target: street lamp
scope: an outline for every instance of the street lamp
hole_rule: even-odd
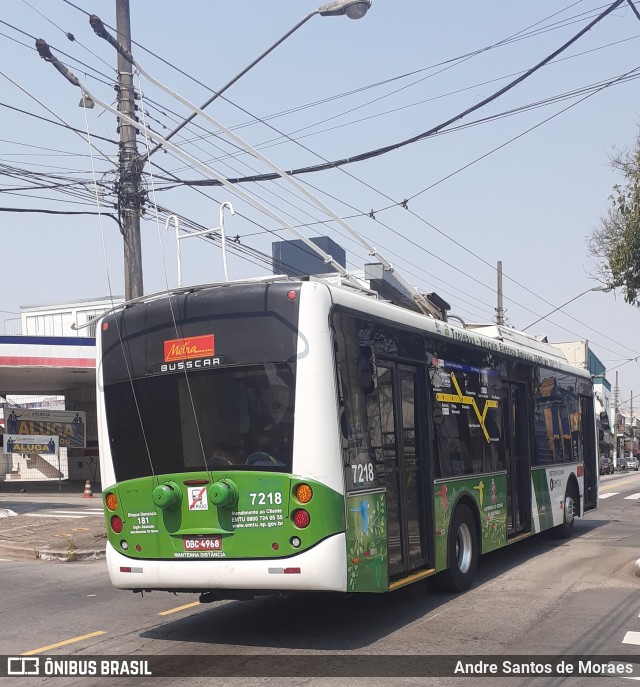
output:
[[[608,292],[611,291],[611,287],[605,286],[599,286],[588,289],[574,297],[568,301],[557,307],[545,315],[539,318],[519,331],[523,332],[530,328],[541,321],[547,318],[551,315],[565,307],[567,305],[576,300],[587,293],[594,291]]]
[[[351,19],[360,19],[365,15],[371,6],[373,0],[338,0],[322,6],[316,10],[313,14],[317,13],[323,16],[345,15]]]
[[[228,82],[211,96],[199,109],[203,110],[219,97],[230,87],[310,19],[315,15],[328,16],[346,16],[351,19],[361,19],[371,7],[373,0],[335,0],[319,7],[311,12],[295,25]],[[93,14],[90,19],[90,23],[96,34],[105,39],[117,48],[111,40],[100,20]],[[164,138],[169,140],[196,117],[195,111]],[[147,161],[149,157],[162,147],[159,143],[142,158],[143,163]]]

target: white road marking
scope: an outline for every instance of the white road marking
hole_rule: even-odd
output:
[[[99,514],[103,513],[100,509],[97,513],[87,512],[81,509],[77,509],[67,510],[57,509],[59,510],[46,511],[49,512],[59,514],[71,514],[75,515],[84,516]]]
[[[25,516],[32,517],[52,518],[65,519],[80,519],[87,516],[79,515],[67,515],[40,513],[26,513]]]
[[[636,500],[640,499],[640,493],[636,493],[623,498],[626,500]]]
[[[631,644],[640,646],[640,632],[636,631],[628,631],[623,639],[622,643],[627,644]]]
[[[25,513],[25,515],[32,517],[66,518],[78,519],[93,516],[104,515],[102,509],[88,511],[78,508],[80,509],[66,510],[49,510]]]
[[[608,493],[607,493],[599,495],[599,499],[602,500],[619,494],[619,492],[610,492]]]

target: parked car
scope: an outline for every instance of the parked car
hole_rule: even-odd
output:
[[[625,458],[625,465],[627,470],[631,470],[638,471],[640,466],[640,462],[637,456],[633,456],[631,457]]]
[[[613,474],[614,470],[613,464],[610,459],[605,457],[606,458],[600,458],[600,475],[607,474]]]

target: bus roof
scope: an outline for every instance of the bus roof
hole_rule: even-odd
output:
[[[361,290],[342,282],[337,275],[325,275],[312,277],[308,280],[293,279],[283,275],[269,275],[264,277],[186,286],[148,295],[117,305],[96,319],[139,302],[147,302],[168,297],[180,293],[218,287],[231,288],[242,285],[288,281],[292,284],[312,284],[321,285],[328,289],[335,304],[429,333],[441,339],[447,339],[497,352],[533,363],[569,372],[578,376],[590,378],[588,370],[570,364],[560,349],[541,339],[508,327],[488,323],[484,324],[478,323],[462,326],[453,325],[448,321],[440,320],[381,299],[374,291],[367,288],[364,279]]]

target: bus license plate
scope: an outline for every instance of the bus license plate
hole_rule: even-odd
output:
[[[184,535],[183,545],[185,551],[222,551],[222,538],[218,535],[206,535],[202,536],[196,535]]]

